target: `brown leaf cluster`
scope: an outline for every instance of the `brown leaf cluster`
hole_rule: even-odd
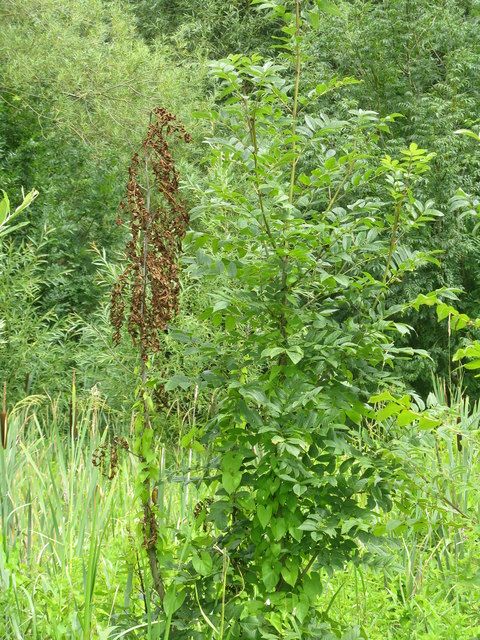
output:
[[[99,468],[102,475],[110,480],[114,478],[118,470],[119,456],[119,450],[122,449],[129,452],[129,446],[127,441],[124,437],[115,436],[112,441],[108,441],[98,446],[92,454],[92,465]]]
[[[190,137],[175,115],[160,107],[155,109],[140,151],[133,156],[129,171],[129,178],[118,222],[127,221],[130,227],[131,238],[126,247],[127,266],[115,285],[112,292],[111,321],[114,331],[113,339],[116,344],[120,343],[121,330],[125,322],[135,345],[140,345],[142,360],[147,361],[148,353],[158,351],[160,344],[159,332],[165,331],[169,322],[178,311],[179,282],[177,261],[189,219],[187,211],[178,191],[179,177],[168,141],[170,138],[190,142]]]

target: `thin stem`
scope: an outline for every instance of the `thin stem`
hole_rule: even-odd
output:
[[[375,309],[380,299],[381,294],[386,285],[394,250],[397,244],[397,234],[400,216],[403,204],[408,191],[408,186],[412,162],[412,158],[410,158],[408,169],[403,191],[396,204],[394,214],[394,221],[390,240],[389,251],[385,270],[382,282],[382,287],[377,296],[373,305],[373,309]]]
[[[248,98],[244,97],[243,102],[244,102],[246,118],[252,144],[254,151],[253,158],[254,156],[255,175],[256,183],[254,188],[258,198],[260,208],[264,222],[266,232],[270,240],[273,249],[275,249],[275,244],[274,240],[264,206],[263,195],[259,187],[258,180],[259,175],[258,162],[258,143],[256,133],[255,118],[250,117],[248,105]],[[268,249],[265,245],[266,252],[268,258]]]
[[[148,151],[146,148],[145,155],[146,197],[146,210],[143,225],[143,249],[142,280],[141,316],[140,333],[141,357],[142,363],[141,368],[142,390],[143,392],[147,379],[146,356],[143,336],[144,318],[146,306],[147,284],[148,236],[149,229],[151,196],[150,192],[149,171],[149,158]],[[155,505],[151,505],[150,480],[148,477],[144,482],[148,497],[144,503],[144,527],[154,528],[155,532],[150,532],[150,538],[146,546],[150,569],[154,587],[159,596],[161,601],[163,601],[165,594],[164,582],[160,573],[155,544],[156,535],[151,535],[158,530],[158,525],[155,510]],[[144,394],[143,404],[144,414],[144,431],[151,430],[150,415],[147,399]],[[142,456],[142,462],[144,462],[143,454]]]
[[[382,283],[385,286],[387,279],[390,268],[392,258],[396,243],[397,232],[400,214],[402,208],[403,200],[403,196],[398,202],[395,208],[394,222],[391,235],[389,249],[386,266]]]
[[[7,447],[8,432],[7,421],[6,396],[7,390],[7,384],[8,383],[4,382],[3,391],[3,401],[2,406],[0,428],[0,433],[1,445],[5,450]]]
[[[314,563],[317,557],[318,557],[318,553],[315,553],[301,572],[297,579],[296,584],[297,585],[301,582],[303,578],[308,572]]]
[[[200,603],[196,583],[194,585],[195,594],[198,607],[202,616],[208,625],[214,632],[217,636],[219,635],[219,631],[214,625],[205,613]]]
[[[296,39],[295,54],[296,61],[295,68],[295,83],[293,100],[292,119],[292,152],[294,156],[292,159],[290,180],[289,203],[292,204],[294,188],[296,167],[297,161],[295,156],[296,148],[296,142],[295,138],[296,132],[296,125],[298,109],[298,102],[300,75],[301,64],[300,47],[299,37],[300,35],[300,0],[295,0],[295,16],[296,24],[295,41]]]
[[[289,196],[289,204],[292,205],[293,201],[297,160],[296,157],[296,128],[298,108],[298,101],[301,65],[300,37],[300,0],[295,0],[295,48],[294,52],[295,58],[295,81],[293,99],[291,135],[292,133],[292,152],[293,156],[291,164]],[[288,256],[288,240],[287,236],[288,226],[288,220],[283,224],[284,242],[283,241],[284,254],[281,260],[281,282],[283,294],[282,297],[282,312],[280,318],[280,331],[286,347],[287,345],[287,331],[286,327],[287,323],[285,310],[287,301],[287,278]],[[286,360],[285,354],[280,355],[280,364],[285,364]]]
[[[213,545],[215,549],[222,554],[223,565],[222,574],[222,592],[221,615],[219,635],[219,640],[223,640],[225,621],[225,598],[226,590],[227,574],[229,563],[229,559],[225,551],[216,545]]]
[[[352,162],[352,163],[347,170],[344,177],[340,183],[332,198],[331,198],[328,206],[324,213],[324,215],[328,214],[331,210],[336,202],[339,196],[340,192],[348,180],[354,169],[356,164],[356,160],[355,155]],[[354,154],[355,154],[357,147],[357,140],[355,140],[354,145]]]

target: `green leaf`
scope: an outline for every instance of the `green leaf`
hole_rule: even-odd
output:
[[[437,305],[437,317],[439,322],[444,319],[448,317],[450,314],[455,313],[455,309],[449,305],[448,305],[444,303],[441,303]]]
[[[192,427],[187,434],[184,435],[181,440],[181,445],[183,448],[187,448],[190,444],[194,437],[196,433],[196,427]]]
[[[296,584],[298,576],[299,570],[299,562],[298,558],[293,557],[289,557],[285,560],[285,564],[281,570],[281,574],[287,584],[291,585],[292,587]]]
[[[410,326],[403,323],[398,323],[394,322],[393,325],[396,329],[401,335],[407,335],[411,333],[411,328]]]
[[[225,310],[229,308],[230,302],[226,300],[220,300],[215,303],[215,304],[213,308],[214,313],[221,310]]]
[[[315,572],[305,577],[303,583],[303,588],[305,593],[308,597],[312,603],[321,595],[322,591],[322,586],[320,574],[317,572]]]
[[[209,575],[212,571],[213,567],[213,562],[211,557],[206,551],[202,551],[200,556],[196,555],[196,554],[192,556],[192,563],[196,572],[200,575],[205,576]]]
[[[311,183],[312,182],[310,177],[305,174],[301,174],[298,179],[300,183],[305,184],[303,185],[309,186]]]
[[[397,403],[391,402],[377,412],[376,417],[377,415],[377,420],[381,422],[391,416],[396,414],[400,412],[402,408]]]
[[[296,364],[303,358],[304,354],[303,350],[298,346],[293,346],[286,350],[286,352],[291,361],[295,364]]]
[[[172,584],[167,588],[163,602],[163,606],[165,613],[168,617],[172,616],[182,605],[186,597],[186,591],[180,591],[178,585]]]
[[[146,429],[142,436],[142,454],[144,458],[147,458],[152,449],[153,433],[153,429]]]
[[[230,494],[234,493],[236,489],[240,486],[242,479],[243,474],[239,471],[229,472],[231,471],[224,471],[222,475],[222,485],[226,491]]]
[[[181,388],[185,390],[192,386],[193,382],[190,378],[182,374],[176,374],[167,381],[165,385],[165,391],[171,391],[178,388]]]
[[[457,315],[453,316],[450,323],[452,331],[458,331],[462,329],[469,324],[469,317],[465,314],[455,314]]]
[[[273,591],[278,583],[280,576],[281,565],[278,561],[273,561],[270,559],[266,559],[262,565],[262,580],[265,586],[268,591]]]
[[[257,512],[257,516],[262,527],[265,530],[267,526],[271,519],[272,513],[272,505],[263,506],[265,505],[258,505]]]
[[[310,603],[308,598],[306,594],[302,594],[295,608],[295,615],[302,624],[307,615],[310,608]]]
[[[16,230],[25,226],[29,224],[27,220],[26,222],[19,223],[15,225],[2,228],[0,228],[0,237],[3,237],[11,233]]]
[[[478,142],[480,142],[480,136],[472,131],[470,130],[464,129],[460,129],[453,132],[456,134],[459,134],[468,136],[473,138]]]
[[[307,491],[307,487],[299,484],[295,484],[293,487],[293,489],[294,493],[298,496],[300,496]]]
[[[0,203],[0,227],[4,223],[10,210],[9,200],[7,195],[5,191],[2,190],[3,196],[3,198]]]
[[[465,364],[464,367],[469,370],[475,370],[480,368],[480,359],[476,359]]]
[[[419,418],[418,414],[408,410],[404,410],[398,415],[397,420],[397,426],[401,427],[409,424]]]
[[[394,519],[390,519],[386,524],[386,532],[392,532],[402,524],[402,521]]]
[[[319,20],[319,15],[318,11],[309,11],[308,14],[310,21],[311,24],[313,29],[316,30],[318,29],[320,21]]]
[[[339,8],[332,2],[328,0],[316,0],[316,3],[320,11],[335,16],[340,16],[341,12]]]
[[[305,122],[307,126],[311,131],[315,131],[316,127],[314,120],[307,114],[305,116]]]
[[[233,316],[231,316],[230,315],[225,317],[225,326],[226,330],[230,332],[234,330],[236,326],[236,318]]]
[[[334,157],[330,157],[325,161],[325,165],[324,165],[326,170],[329,171],[333,170],[336,167],[337,163],[336,158]]]
[[[205,447],[197,440],[196,439],[193,443],[192,447],[195,452],[201,455],[204,455],[205,453]]]
[[[39,192],[34,189],[33,188],[30,192],[25,195],[21,204],[16,208],[14,213],[11,217],[15,216],[30,205],[35,199],[38,196]]]
[[[285,349],[281,347],[271,347],[273,348],[268,348],[263,350],[261,354],[261,357],[267,357],[272,358],[277,356],[285,352]]]
[[[281,518],[276,518],[271,521],[271,527],[273,535],[275,541],[281,540],[285,535],[287,531],[287,524],[284,518],[280,517]]]
[[[235,452],[229,451],[223,456],[222,463],[222,470],[230,472],[234,472],[238,471],[241,467],[244,457],[243,455]]]
[[[427,416],[421,416],[417,425],[419,430],[426,430],[434,428],[439,425],[441,424],[441,420],[431,418]]]
[[[376,395],[372,395],[369,400],[369,402],[373,403],[377,403],[387,401],[391,401],[395,402],[396,400],[389,391],[386,391]]]
[[[358,525],[358,521],[356,519],[352,518],[347,520],[342,524],[341,530],[342,534],[348,534],[352,529]]]

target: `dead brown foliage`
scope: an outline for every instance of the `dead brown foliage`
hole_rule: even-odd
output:
[[[159,332],[165,331],[169,322],[178,311],[179,282],[177,260],[188,222],[188,213],[178,191],[178,175],[167,138],[189,142],[190,137],[176,117],[160,106],[151,113],[153,117],[140,151],[133,156],[129,172],[129,179],[125,196],[121,204],[121,215],[117,221],[121,224],[128,222],[131,232],[131,238],[126,247],[128,265],[115,285],[112,293],[111,322],[114,328],[114,342],[118,345],[128,309],[127,328],[135,345],[139,345],[143,361],[147,361],[148,353],[158,351],[160,344]],[[157,196],[152,204],[151,191]],[[155,189],[151,189],[150,182],[152,178]],[[146,183],[141,185],[139,175]]]

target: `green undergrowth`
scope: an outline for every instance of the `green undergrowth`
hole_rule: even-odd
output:
[[[26,399],[9,415],[7,447],[0,449],[0,638],[62,639],[67,638],[175,638],[175,629],[165,631],[165,613],[155,602],[145,552],[139,545],[139,520],[133,497],[137,458],[126,449],[126,443],[104,416],[98,398],[93,394],[77,413],[73,409],[68,430],[68,417],[57,415],[54,402],[38,396]],[[362,560],[330,576],[323,572],[318,588],[318,608],[324,612],[325,630],[319,629],[317,638],[370,639],[480,639],[480,491],[477,480],[480,471],[479,410],[465,398],[457,397],[455,410],[446,408],[440,387],[427,403],[442,416],[442,424],[433,431],[407,426],[400,431],[386,422],[385,454],[402,463],[397,477],[399,498],[390,513],[379,515],[376,530],[379,547],[366,549]],[[205,464],[198,454],[181,447],[181,440],[165,448],[158,442],[159,479],[157,493],[164,532],[174,558],[193,530],[212,525],[208,516],[208,500],[194,479],[199,466]],[[189,431],[188,417],[172,409],[167,418],[179,433]],[[205,638],[220,637],[213,629]],[[228,620],[222,636],[228,639]],[[233,597],[226,584],[226,598]],[[177,532],[168,540],[168,530]]]
[[[36,638],[40,639],[141,637],[159,614],[150,609],[149,574],[142,552],[136,544],[138,520],[133,503],[136,460],[122,445],[115,442],[115,424],[100,428],[107,420],[99,414],[98,398],[93,394],[78,416],[70,416],[71,430],[65,428],[69,416],[57,415],[56,403],[37,396],[26,399],[8,418],[8,446],[0,451],[0,638]],[[194,490],[187,491],[182,483],[174,482],[166,490],[164,514],[173,521],[185,519],[186,511],[192,512],[198,499]],[[183,465],[173,452],[167,455],[159,447],[157,451],[163,467]]]

